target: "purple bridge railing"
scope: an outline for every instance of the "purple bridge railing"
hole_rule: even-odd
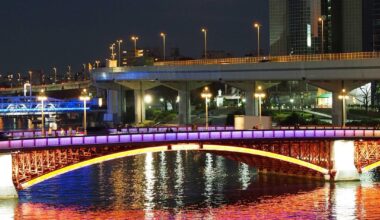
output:
[[[149,143],[153,143],[174,142],[172,143],[190,142],[226,140],[249,140],[256,139],[260,140],[264,139],[268,140],[275,139],[349,139],[376,138],[380,138],[380,130],[350,130],[346,129],[334,130],[326,130],[311,129],[307,130],[230,130],[208,131],[189,131],[169,133],[147,133],[125,134],[117,134],[94,136],[76,136],[54,137],[43,137],[37,138],[0,141],[0,151],[12,151],[25,149],[42,148],[49,148],[69,146],[96,145],[128,144]]]

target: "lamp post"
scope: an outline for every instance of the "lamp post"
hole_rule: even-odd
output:
[[[259,58],[260,54],[260,30],[261,24],[257,22],[254,23],[254,28],[258,29],[257,30],[257,55]]]
[[[57,81],[57,68],[55,67],[53,67],[54,75],[54,83],[58,82]]]
[[[209,100],[212,96],[212,94],[210,92],[208,87],[205,87],[201,94],[201,97],[205,99],[205,115],[206,119],[205,120],[206,130],[208,130],[208,104]]]
[[[121,39],[116,41],[118,44],[118,65],[120,68],[121,64],[121,43],[123,43],[123,40],[122,41]]]
[[[160,33],[161,38],[162,36],[163,42],[163,59],[165,62],[166,58],[166,33],[162,32],[163,33]]]
[[[136,36],[132,36],[131,39],[134,43],[134,49],[135,57],[137,57],[137,40],[140,38]]]
[[[321,53],[324,54],[324,25],[325,17],[324,15],[318,18],[319,22],[321,22],[321,36],[322,34],[321,39]]]
[[[28,71],[29,77],[29,83],[32,84],[32,73],[34,73],[30,70]]]
[[[259,107],[259,128],[261,128],[262,124],[262,107],[261,109],[262,98],[265,98],[266,94],[262,91],[262,87],[260,86],[258,86],[258,88],[255,94],[254,94],[257,99],[258,97],[259,105],[258,103]]]
[[[345,89],[342,89],[342,91],[340,95],[337,97],[342,100],[342,126],[344,129],[345,125],[347,116],[346,113],[346,100],[350,98],[349,97]]]
[[[201,30],[204,34],[204,58],[207,59],[207,30],[206,28],[202,28]]]
[[[83,110],[84,112],[83,121],[84,135],[87,135],[87,123],[86,106],[86,102],[90,100],[90,98],[87,93],[87,89],[83,89],[81,94],[79,98],[82,102],[83,100],[83,107],[84,105]]]
[[[41,102],[41,119],[42,117],[41,121],[42,125],[41,129],[42,131],[42,136],[45,136],[45,124],[44,115],[45,117],[44,112],[44,101],[48,100],[47,99],[47,95],[46,97],[44,89],[42,89],[37,97],[37,100]]]
[[[291,104],[291,109],[293,113],[294,107],[294,99],[292,98],[289,100]]]

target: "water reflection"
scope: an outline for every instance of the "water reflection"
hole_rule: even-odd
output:
[[[227,216],[231,219],[282,219],[286,218],[307,219],[353,219],[357,217],[379,219],[380,215],[378,204],[380,197],[380,186],[376,174],[372,179],[359,182],[333,184],[282,177],[257,175],[255,169],[234,161],[227,160],[222,157],[208,154],[189,152],[173,152],[167,153],[148,154],[109,162],[75,171],[34,186],[27,190],[20,192],[19,205],[8,206],[0,204],[1,208],[8,207],[6,213],[13,213],[18,219],[81,219],[85,217],[89,219],[158,219],[223,219]]]

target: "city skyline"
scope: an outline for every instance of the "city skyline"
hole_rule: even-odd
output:
[[[257,21],[262,24],[261,41],[261,48],[267,51],[269,30],[268,23],[268,3],[264,1],[250,1],[246,0],[235,2],[226,0],[220,1],[216,4],[211,1],[204,2],[196,1],[183,3],[169,0],[157,2],[109,1],[105,3],[99,0],[76,2],[72,1],[52,2],[45,0],[37,2],[24,1],[3,3],[0,10],[3,33],[0,37],[1,44],[0,49],[0,73],[15,73],[20,72],[24,75],[30,69],[41,69],[47,73],[51,72],[51,68],[56,66],[60,72],[66,71],[67,65],[71,65],[74,69],[80,69],[82,64],[109,57],[109,45],[119,39],[123,39],[128,49],[132,48],[133,44],[130,40],[131,35],[139,35],[139,47],[155,48],[161,46],[160,32],[164,31],[167,35],[167,49],[178,47],[183,55],[197,58],[202,56],[203,49],[201,27],[207,27],[209,33],[208,44],[210,50],[224,50],[231,53],[235,56],[243,56],[248,53],[255,50],[257,46],[256,31],[252,26],[253,22]]]

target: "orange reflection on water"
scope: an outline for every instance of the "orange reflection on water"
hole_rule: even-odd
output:
[[[322,187],[315,190],[277,196],[263,196],[255,201],[240,201],[239,203],[224,205],[217,207],[196,208],[198,204],[193,207],[186,207],[182,209],[160,210],[96,210],[98,207],[87,207],[89,208],[56,206],[41,204],[26,203],[20,204],[15,208],[15,219],[62,219],[66,220],[77,219],[177,219],[284,219],[288,218],[295,219],[352,219],[356,218],[365,219],[380,219],[380,211],[379,207],[380,195],[380,185],[375,185],[363,186],[359,183],[344,183],[342,184],[326,184]]]

